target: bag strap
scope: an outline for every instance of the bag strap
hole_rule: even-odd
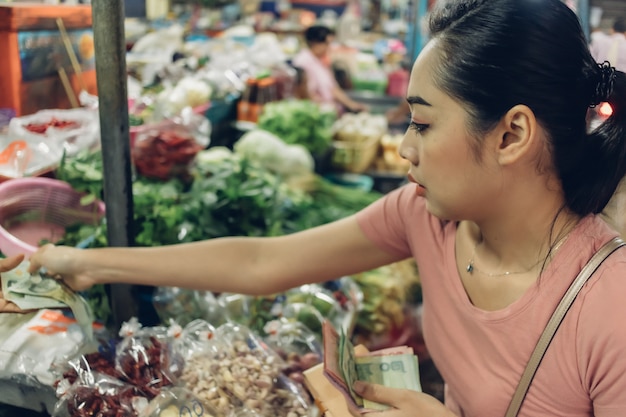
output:
[[[527,365],[523,373],[504,417],[513,417],[517,416],[531,383],[548,347],[563,319],[579,292],[587,281],[605,259],[618,248],[626,244],[621,238],[617,237],[602,246],[582,269],[561,300],[550,319],[539,339]]]

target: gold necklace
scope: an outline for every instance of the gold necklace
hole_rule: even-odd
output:
[[[480,240],[474,245],[472,256],[469,261],[465,269],[471,276],[475,271],[489,277],[507,276],[512,275],[523,274],[528,272],[532,270],[543,261],[541,259],[533,265],[525,270],[517,271],[506,271],[499,273],[490,273],[480,269],[475,264],[476,254],[476,250],[478,245],[484,241]],[[554,246],[548,253],[547,257],[554,256],[554,255],[565,241],[569,234],[569,232],[560,239],[557,242]]]

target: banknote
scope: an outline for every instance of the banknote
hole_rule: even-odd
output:
[[[88,341],[93,340],[93,314],[89,305],[84,298],[74,291],[61,281],[36,273],[32,274],[28,273],[28,260],[20,264],[16,269],[2,274],[2,286],[5,299],[13,302],[23,309],[64,308],[69,307]]]
[[[329,321],[325,321],[323,325],[324,361],[324,374],[335,387],[340,390],[350,405],[364,413],[372,411],[384,410],[390,407],[384,404],[379,404],[362,398],[352,390],[352,386],[356,380],[361,380],[369,383],[378,384],[393,388],[421,391],[421,387],[419,375],[418,359],[411,348],[404,346],[394,347],[377,351],[370,352],[365,355],[355,356],[354,347],[344,332],[338,333]]]
[[[14,286],[19,282],[23,280],[27,280],[30,275],[24,267],[23,269],[21,264],[19,267],[11,271],[2,273],[2,290],[5,299],[14,303],[23,310],[37,310],[47,308],[53,309],[58,308],[67,308],[68,305],[60,301],[39,295],[19,293],[12,293],[9,288]]]
[[[416,355],[412,354],[399,354],[397,355],[373,355],[359,356],[355,358],[356,373],[359,380],[381,385],[392,388],[407,389],[420,392],[422,391],[419,376],[419,369]],[[363,399],[363,408],[371,410],[384,410],[390,407],[386,405]]]

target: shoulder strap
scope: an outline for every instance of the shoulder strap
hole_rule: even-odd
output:
[[[548,347],[563,319],[579,292],[587,281],[605,259],[618,248],[626,244],[622,239],[616,237],[601,247],[582,269],[567,291],[558,305],[540,337],[527,365],[523,373],[504,417],[513,417],[517,416],[533,378],[541,362]]]

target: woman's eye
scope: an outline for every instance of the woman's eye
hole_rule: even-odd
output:
[[[422,133],[430,126],[426,124],[415,123],[417,122],[411,122],[408,128],[417,132]]]

